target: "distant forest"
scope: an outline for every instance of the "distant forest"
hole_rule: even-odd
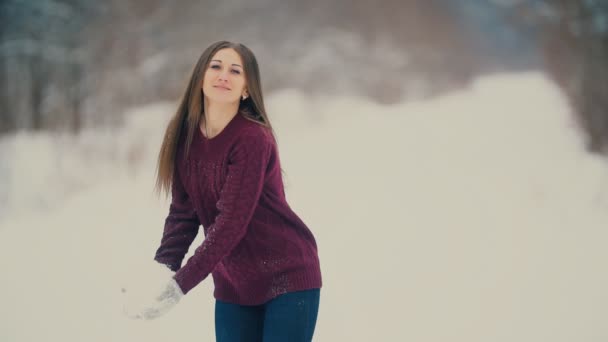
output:
[[[490,72],[540,69],[546,71],[567,96],[581,126],[587,133],[589,151],[608,154],[608,0],[531,0],[527,1],[485,0],[390,0],[374,2],[359,0],[321,1],[271,0],[255,2],[228,0],[207,3],[193,0],[170,2],[155,0],[104,1],[50,0],[27,1],[4,0],[0,4],[0,135],[19,130],[46,130],[78,132],[86,126],[119,125],[125,108],[160,100],[177,100],[200,53],[212,41],[227,39],[245,43],[255,52],[260,62],[265,93],[287,87],[311,93],[327,93],[363,96],[381,103],[393,103],[414,98],[432,97],[463,86],[479,75]]]

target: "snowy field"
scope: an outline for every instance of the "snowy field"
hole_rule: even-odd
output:
[[[608,166],[606,161],[585,152],[582,139],[558,90],[540,73],[496,75],[478,80],[471,88],[432,100],[383,107],[357,98],[310,98],[295,91],[275,92],[266,102],[277,133],[289,202],[317,236],[324,279],[315,341],[516,342],[608,341]],[[79,138],[53,137],[43,134],[9,136],[0,141],[0,266],[4,275],[0,291],[0,341],[213,341],[214,335],[212,284],[210,277],[191,292],[170,313],[154,321],[135,321],[124,317],[122,286],[152,278],[153,255],[160,241],[169,201],[153,196],[155,160],[164,126],[175,108],[173,104],[156,104],[130,112],[123,130],[84,132]],[[203,241],[200,233],[194,244]]]

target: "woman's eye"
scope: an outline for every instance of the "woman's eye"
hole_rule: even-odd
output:
[[[238,70],[233,69],[232,72],[232,73],[236,74],[240,74],[240,71]]]
[[[214,69],[220,69],[220,66],[218,65],[211,65],[210,67]]]

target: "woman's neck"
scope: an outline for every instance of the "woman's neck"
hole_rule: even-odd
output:
[[[209,101],[205,101],[206,104],[204,110],[205,120],[201,120],[201,129],[207,136],[207,138],[212,138],[224,129],[225,127],[237,113],[239,105],[238,102],[234,103],[209,103]]]

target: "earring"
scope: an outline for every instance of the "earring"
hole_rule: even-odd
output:
[[[244,95],[242,96],[242,100],[244,100],[248,97],[245,95]]]

